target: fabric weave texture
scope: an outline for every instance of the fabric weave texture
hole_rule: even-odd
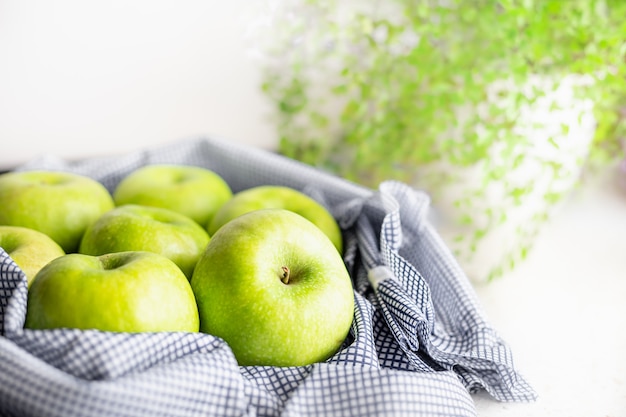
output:
[[[383,182],[377,190],[365,188],[280,155],[215,138],[191,138],[124,155],[69,161],[54,157],[37,158],[17,170],[47,169],[75,172],[98,180],[112,192],[123,177],[143,165],[162,163],[195,165],[211,169],[223,177],[235,192],[259,185],[284,185],[303,191],[327,207],[340,224],[344,237],[344,259],[353,280],[356,304],[353,325],[342,349],[326,362],[303,367],[239,367],[227,343],[206,333],[144,333],[134,334],[68,329],[44,330],[23,329],[27,297],[26,276],[0,248],[0,416],[10,416],[312,416],[476,416],[472,393],[485,389],[496,401],[534,401],[537,394],[516,368],[512,352],[488,321],[467,277],[428,219],[429,196],[398,181]]]

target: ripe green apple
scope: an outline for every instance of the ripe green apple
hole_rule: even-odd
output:
[[[196,333],[199,329],[199,318],[196,304],[189,282],[177,266],[165,256],[149,252],[132,251],[107,254],[100,257],[80,254],[69,254],[55,259],[42,268],[35,278],[28,292],[27,310],[25,327],[33,329],[72,328],[122,332],[186,331]]]
[[[220,337],[228,343],[240,365],[298,366],[326,360],[340,348],[350,329],[354,312],[354,297],[352,283],[342,258],[328,237],[315,225],[300,215],[284,209],[260,209],[237,217],[220,228],[212,238],[196,267],[191,282],[200,313],[200,331]]]
[[[113,197],[116,205],[135,204],[166,208],[187,215],[205,228],[217,209],[232,197],[232,192],[229,186],[217,173],[201,167],[185,165],[159,164],[145,166],[130,173],[119,183],[113,193]]]
[[[79,248],[79,253],[90,255],[103,255],[107,253],[129,251],[147,251],[161,254],[174,262],[190,280],[196,263],[209,241],[209,235],[203,227],[188,217],[180,213],[164,208],[128,204],[123,206],[117,207],[105,213],[87,228],[85,232]]]
[[[60,245],[66,253],[75,252],[87,226],[107,211],[114,207],[113,198],[104,186],[95,180],[81,175],[67,172],[39,171],[21,171],[0,174],[0,225],[22,226],[45,233]]]
[[[282,186],[265,185],[251,188],[238,192],[218,210],[208,227],[209,235],[215,234],[219,228],[229,221],[245,213],[255,210],[266,208],[276,208],[285,209],[296,213],[306,218],[322,230],[330,239],[341,254],[343,245],[341,231],[336,221],[324,206],[305,194],[293,188]]]
[[[57,243],[44,233],[28,228],[16,226],[0,226],[0,245],[26,275],[28,285],[30,285],[38,271],[50,261],[66,254]]]

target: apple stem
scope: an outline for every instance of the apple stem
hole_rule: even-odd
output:
[[[284,284],[288,284],[289,282],[290,275],[290,271],[288,267],[287,266],[283,266],[281,267],[282,273],[281,280]]]

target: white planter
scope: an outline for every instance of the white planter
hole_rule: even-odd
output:
[[[500,275],[524,257],[541,225],[554,214],[559,202],[577,183],[595,131],[592,103],[575,97],[574,91],[577,85],[588,80],[569,75],[556,83],[542,77],[534,77],[521,87],[526,92],[540,87],[545,94],[520,112],[515,129],[529,140],[525,143],[520,143],[507,160],[503,160],[499,149],[495,147],[491,150],[489,159],[469,167],[460,167],[445,160],[417,168],[415,186],[427,190],[433,197],[433,204],[438,216],[440,232],[457,257],[469,277],[476,283],[482,283]],[[497,181],[487,179],[491,169],[508,168],[506,174]],[[493,86],[495,91],[504,88],[514,88],[509,81]],[[511,159],[519,158],[519,163],[511,169]],[[493,100],[499,100],[500,95],[490,94]],[[518,195],[511,192],[517,189]]]

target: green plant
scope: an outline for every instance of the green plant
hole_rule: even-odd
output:
[[[521,206],[536,187],[536,178],[530,175],[510,181],[507,176],[533,160],[556,184],[562,177],[575,175],[572,165],[544,155],[530,157],[540,148],[549,147],[547,154],[570,152],[574,134],[591,126],[589,151],[576,153],[576,166],[601,166],[619,157],[626,128],[623,111],[626,105],[626,2],[619,0],[439,0],[345,3],[321,0],[287,2],[273,12],[282,35],[274,33],[265,49],[263,90],[276,105],[281,153],[372,187],[387,179],[398,179],[428,190],[438,202],[440,189],[457,181],[470,170],[483,185],[460,195],[454,200],[459,224],[476,223],[469,237],[465,232],[453,239],[466,239],[471,251],[492,228],[506,221],[510,206]],[[482,208],[483,221],[478,221],[469,209],[482,201],[493,183],[503,184],[499,192],[502,205]],[[558,203],[568,187],[547,184],[541,197],[548,206]],[[520,231],[528,239],[507,263],[524,256],[538,225]],[[532,215],[537,224],[549,216],[547,208]],[[548,112],[561,112],[561,119],[540,120]],[[491,270],[490,277],[501,274],[502,268]],[[433,166],[440,166],[434,175],[427,174]]]

